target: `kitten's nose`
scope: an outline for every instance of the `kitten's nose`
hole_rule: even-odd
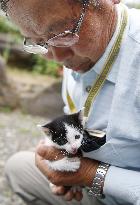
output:
[[[77,149],[76,148],[72,148],[72,154],[76,154],[77,153]]]

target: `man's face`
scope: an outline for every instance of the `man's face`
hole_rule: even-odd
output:
[[[37,43],[42,42],[47,42],[51,38],[56,35],[65,31],[73,29],[79,19],[82,9],[82,4],[74,0],[58,0],[60,1],[52,0],[24,0],[26,1],[18,0],[12,0],[9,6],[8,13],[13,22],[15,22],[20,29],[23,36],[32,40],[32,41]],[[44,56],[48,59],[52,59],[60,62],[67,67],[78,72],[84,72],[90,68],[97,61],[99,57],[99,52],[103,49],[101,45],[102,39],[102,35],[104,31],[104,19],[102,15],[102,11],[94,8],[91,13],[90,9],[87,10],[83,23],[80,30],[79,35],[80,39],[76,44],[70,47],[57,47],[49,46],[48,53]]]

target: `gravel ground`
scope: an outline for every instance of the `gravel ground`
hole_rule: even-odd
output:
[[[7,184],[6,180],[4,176],[4,169],[5,163],[10,156],[15,153],[22,150],[34,150],[34,148],[37,144],[41,137],[40,131],[37,129],[36,125],[40,123],[43,123],[47,121],[47,119],[24,114],[19,111],[14,111],[16,112],[0,112],[0,205],[25,205],[23,201],[11,191]]]

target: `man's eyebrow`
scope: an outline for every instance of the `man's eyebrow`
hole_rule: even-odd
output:
[[[56,32],[58,29],[58,33],[61,28],[64,29],[71,29],[67,27],[70,26],[72,24],[73,27],[75,24],[75,20],[73,19],[64,19],[66,20],[62,19],[60,20],[59,20],[49,25],[47,29],[48,32]]]

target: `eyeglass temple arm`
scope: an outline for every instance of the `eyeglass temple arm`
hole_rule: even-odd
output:
[[[83,22],[84,17],[86,12],[86,8],[87,8],[89,4],[89,0],[84,0],[83,3],[82,12],[80,16],[80,19],[78,20],[76,28],[71,32],[75,33],[78,33]]]

